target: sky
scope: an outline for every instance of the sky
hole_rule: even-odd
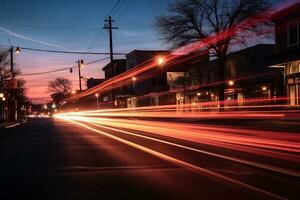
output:
[[[109,12],[118,0],[11,0],[0,0],[0,46],[15,46],[56,50],[75,51],[109,52],[108,33],[103,30],[104,20],[108,15],[111,14],[115,21],[113,25],[119,28],[113,32],[114,40],[114,51],[117,52],[127,53],[135,49],[167,49],[166,45],[159,39],[159,35],[154,29],[153,24],[155,17],[165,13],[169,4],[175,0],[121,0],[121,2],[115,11],[110,13]],[[22,50],[21,54],[15,54],[14,59],[17,67],[25,74],[53,70],[64,67],[71,67],[76,66],[76,60],[83,59],[86,63],[108,57],[100,55],[81,55],[59,54]],[[73,70],[73,74],[67,71],[35,76],[25,76],[27,91],[27,95],[34,103],[44,103],[51,99],[47,90],[48,82],[58,77],[66,77],[72,81],[74,89],[78,89],[78,77],[77,70]],[[86,66],[82,71],[82,75],[86,78],[105,78],[102,69],[109,60],[91,65]],[[89,48],[95,38],[96,43],[93,48]]]
[[[89,51],[98,52],[109,52],[108,32],[103,30],[104,20],[117,0],[28,0],[24,1],[16,0],[0,0],[0,46],[15,46],[56,50],[77,51],[87,51],[93,40],[98,35],[96,45]],[[113,32],[114,40],[114,51],[127,53],[135,49],[164,49],[166,48],[153,28],[153,22],[156,16],[161,15],[167,8],[168,3],[173,0],[122,0],[120,4],[121,7],[111,14],[115,21],[113,25],[119,28]],[[76,66],[75,61],[82,58],[86,63],[108,57],[100,55],[75,55],[34,52],[26,50],[22,50],[21,54],[15,54],[14,59],[17,66],[25,74],[46,71],[56,69],[63,67]],[[67,71],[42,75],[25,77],[27,90],[27,96],[35,102],[43,102],[50,99],[47,89],[48,82],[59,76],[68,78],[72,81],[74,89],[78,89],[78,78],[77,71],[75,68],[72,74]],[[82,71],[82,75],[87,78],[103,78],[104,75],[101,68],[109,61],[107,60],[102,62],[87,66]]]

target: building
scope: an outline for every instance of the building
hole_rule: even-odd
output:
[[[104,79],[99,79],[89,78],[89,80],[88,78],[86,83],[87,85],[87,89],[89,89],[98,85],[104,82],[106,80]]]
[[[197,52],[187,55],[176,56],[166,51],[143,51],[135,50],[126,55],[126,59],[116,60],[115,65],[107,64],[103,69],[105,75],[106,81],[101,84],[87,90],[70,99],[80,104],[96,107],[95,100],[95,94],[97,94],[98,108],[130,108],[146,106],[167,105],[177,105],[178,109],[186,108],[186,105],[191,105],[211,107],[215,107],[219,104],[218,91],[221,84],[218,69],[217,60],[209,60],[209,52]],[[274,53],[274,45],[268,44],[260,44],[229,54],[227,57],[225,69],[225,100],[224,105],[233,105],[232,102],[238,102],[238,105],[246,105],[245,99],[253,98],[262,99],[272,99],[283,94],[282,82],[283,76],[276,70],[269,68],[265,65],[265,57],[271,57]],[[113,71],[110,69],[114,67]]]
[[[282,95],[284,90],[282,84],[283,76],[276,70],[267,67],[265,63],[265,58],[274,55],[274,45],[270,44],[260,44],[231,53],[227,55],[224,73],[225,87],[224,95],[225,99],[224,105],[246,105],[245,99],[268,99],[275,98]],[[219,100],[218,95],[220,84],[224,84],[223,82],[220,82],[218,67],[218,60],[208,60],[203,58],[203,59],[180,64],[182,65],[177,68],[186,71],[185,91],[180,94],[177,94],[177,105],[179,104],[207,102],[207,105],[216,106],[216,104],[208,102],[216,102]]]
[[[154,93],[161,92],[167,90],[167,85],[166,80],[162,73],[160,72],[161,68],[157,68],[155,67],[142,73],[135,77],[130,77],[132,78],[131,83],[127,87],[128,94],[130,94],[126,101],[127,107],[130,108],[139,106],[158,105],[158,98]],[[169,51],[159,50],[134,50],[126,55],[127,65],[127,71],[132,71],[137,70],[142,67],[150,63],[154,62],[157,57],[166,55]]]
[[[126,63],[127,69],[125,70],[129,70],[136,67],[145,62],[147,62],[154,59],[155,57],[159,55],[163,55],[168,53],[168,51],[164,50],[134,50],[127,54],[126,55]]]
[[[113,66],[112,63],[109,63],[105,66],[104,66],[102,70],[104,71],[105,75],[105,79],[107,80],[120,74],[126,71],[126,59],[117,59],[113,60]]]
[[[270,67],[284,70],[284,82],[283,84],[286,89],[287,98],[288,98],[290,106],[300,105],[300,47],[300,1],[290,6],[279,11],[272,15],[272,19],[275,24],[275,41],[276,45],[275,50],[275,55],[268,58],[266,60]]]
[[[123,86],[121,86],[109,90],[100,94],[101,98],[100,98],[102,101],[104,106],[118,108],[122,108],[127,106],[126,103],[126,98],[128,97],[127,93],[127,87]],[[105,76],[105,80],[108,80],[119,75],[123,73],[127,70],[126,63],[126,59],[115,59],[114,61],[113,59],[113,64],[109,63],[105,66],[104,66],[102,70],[104,71]]]

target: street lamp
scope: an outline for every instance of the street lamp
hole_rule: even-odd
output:
[[[18,55],[21,51],[20,47],[16,47],[15,53],[16,52]]]
[[[72,89],[71,94],[75,95],[73,94],[76,94],[76,90],[73,90]]]
[[[83,68],[84,66],[84,62],[81,58],[80,63],[80,67]]]
[[[2,101],[6,101],[6,98],[4,97],[2,97]]]
[[[134,95],[135,91],[135,83],[137,79],[136,77],[132,77],[132,90],[133,90],[132,92]]]
[[[97,93],[95,94],[96,100],[96,104],[98,110],[99,108],[99,93]]]
[[[77,61],[78,67],[78,71],[79,83],[79,87],[80,93],[82,90],[82,86],[81,82],[82,78],[81,73],[81,68],[85,67],[84,66],[84,62],[82,59]]]
[[[262,86],[262,91],[266,91],[267,89],[267,87],[266,86]]]
[[[196,94],[198,97],[202,95],[201,94],[200,92],[196,92],[198,93]]]
[[[235,84],[233,80],[229,80],[231,81],[228,81],[228,85],[231,86],[233,86]]]
[[[3,98],[4,96],[4,94],[2,93],[0,93],[0,98]]]
[[[165,63],[165,61],[164,57],[160,56],[158,56],[157,59],[157,63],[159,66],[163,66]]]

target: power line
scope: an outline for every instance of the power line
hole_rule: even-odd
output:
[[[111,15],[111,16],[115,16],[116,14],[123,5],[125,2],[125,0],[123,0],[114,11]]]
[[[35,73],[25,74],[19,75],[23,77],[24,76],[30,76],[39,75],[51,73],[63,71],[69,70],[77,67],[68,67],[64,68],[55,70],[40,72]]]
[[[108,52],[87,52],[71,51],[56,50],[44,49],[33,48],[23,47],[19,47],[24,50],[35,51],[44,52],[57,53],[74,54],[82,54],[99,55],[110,55],[110,53]],[[126,55],[126,53],[113,53],[116,55]]]
[[[53,73],[62,71],[66,71],[68,70],[77,68],[77,66],[71,66],[73,67],[68,67],[52,70],[46,71],[33,73],[23,74],[19,75],[23,77],[24,76],[30,76],[39,75]],[[105,58],[89,62],[84,65],[89,65],[99,62],[103,61],[110,58],[111,57],[107,57]]]
[[[86,52],[88,52],[95,48],[97,44],[101,37],[102,38],[104,35],[105,37],[105,32],[103,29],[101,30],[97,33],[95,37],[90,44],[87,49]],[[121,1],[122,0],[118,0],[109,11],[107,15],[107,16],[111,14],[114,11]]]
[[[43,28],[60,29],[74,29],[91,30],[98,30],[98,28],[96,27],[84,27],[68,26],[59,26],[49,25],[33,24],[29,24],[13,23],[1,23],[4,25],[10,25],[19,26],[32,27]]]
[[[121,1],[122,0],[118,0],[111,9],[108,13],[107,16],[109,16],[116,8]]]

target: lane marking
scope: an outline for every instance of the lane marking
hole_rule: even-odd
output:
[[[91,122],[86,122],[98,127],[107,129],[124,133],[130,135],[154,141],[166,144],[177,147],[196,152],[216,157],[236,162],[256,167],[267,170],[292,176],[300,178],[300,173],[296,171],[281,168],[273,166],[267,164],[259,163],[242,159],[237,158],[220,154],[214,153],[207,151],[194,148],[179,144],[155,138],[148,136],[143,135],[132,132],[127,131],[120,129],[115,128]]]
[[[9,129],[7,128],[12,128],[17,126],[21,124],[22,123],[18,123],[4,127],[6,128]]]
[[[275,199],[286,200],[286,198],[280,196],[264,190],[255,187],[239,181],[233,179],[214,172],[198,166],[192,164],[176,158],[167,155],[159,152],[140,145],[121,138],[108,133],[103,131],[98,130],[82,123],[73,120],[61,118],[62,119],[72,122],[83,127],[87,129],[105,136],[117,141],[152,155],[170,162],[184,167],[192,170],[198,173],[203,174],[209,175],[213,177],[217,178],[225,182],[233,184],[245,189],[247,189],[268,197]]]

